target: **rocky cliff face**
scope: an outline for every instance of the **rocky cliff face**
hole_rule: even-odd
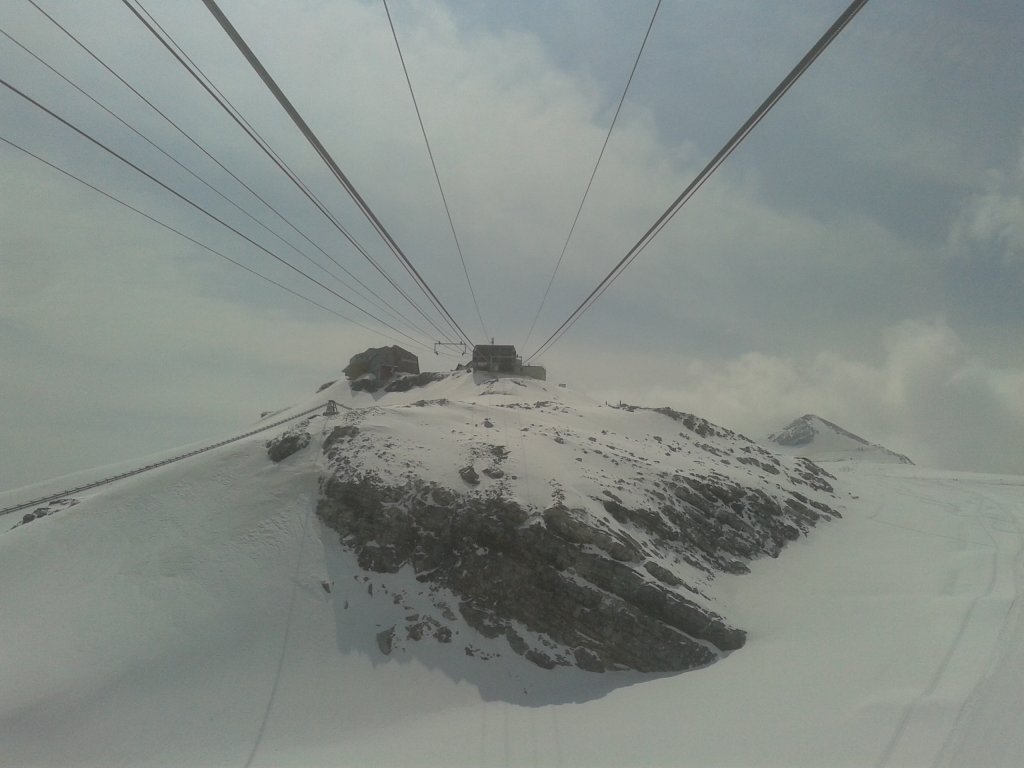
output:
[[[438,614],[409,616],[405,626],[384,629],[377,644],[390,653],[397,643],[429,639],[448,644],[466,626],[488,638],[504,638],[509,649],[543,668],[572,665],[593,672],[628,669],[646,672],[678,671],[706,665],[743,646],[746,634],[716,610],[704,589],[720,573],[743,574],[752,558],[778,556],[786,544],[808,532],[816,523],[836,517],[831,476],[804,458],[783,460],[743,437],[691,415],[672,411],[529,399],[538,384],[502,379],[478,382],[472,400],[434,399],[390,407],[373,407],[343,414],[324,439],[318,515],[367,572],[409,574],[409,590],[426,587],[449,600],[437,602]]]

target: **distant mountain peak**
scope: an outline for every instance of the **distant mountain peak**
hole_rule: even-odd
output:
[[[914,464],[909,458],[878,444],[872,443],[834,423],[814,414],[805,414],[791,422],[781,430],[768,436],[767,441],[789,453],[801,455],[819,461],[860,460],[887,463]]]

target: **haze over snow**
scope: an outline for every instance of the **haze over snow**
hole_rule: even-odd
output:
[[[665,562],[746,635],[745,645],[702,669],[668,676],[542,668],[511,652],[505,637],[489,638],[454,620],[450,641],[409,631],[450,596],[402,569],[392,574],[359,568],[355,545],[317,519],[318,478],[343,456],[398,476],[424,468],[440,484],[468,489],[455,467],[470,453],[482,469],[496,464],[508,473],[509,490],[541,508],[563,494],[574,503],[591,504],[602,483],[621,489],[622,506],[640,510],[661,471],[789,483],[795,460],[773,458],[744,439],[692,416],[608,407],[550,384],[506,379],[497,384],[464,374],[408,393],[348,396],[343,382],[272,418],[299,414],[330,396],[361,411],[315,416],[93,491],[24,524],[7,516],[0,541],[0,741],[11,764],[56,766],[361,765],[744,765],[1019,766],[1024,756],[1017,700],[1024,668],[1020,559],[1023,550],[1024,477],[941,472],[900,464],[834,462],[831,499],[843,516],[809,528],[773,557],[749,560],[749,573],[702,575],[686,563]],[[268,456],[267,439],[301,424],[311,442],[276,464]],[[329,439],[363,441],[356,454],[321,449]],[[506,479],[487,475],[480,487],[485,497]],[[504,445],[507,452],[474,454],[484,444]],[[562,490],[544,481],[550,471],[566,482]],[[631,487],[637,470],[653,482]],[[393,646],[379,637],[396,626]],[[1,507],[24,495],[6,492]]]

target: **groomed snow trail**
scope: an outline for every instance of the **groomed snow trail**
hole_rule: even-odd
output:
[[[965,568],[951,569],[949,582],[943,592],[956,601],[949,610],[961,614],[956,629],[925,688],[912,699],[878,762],[878,766],[932,766],[938,764],[944,746],[956,737],[958,728],[973,728],[977,718],[970,713],[965,717],[966,701],[985,673],[1006,651],[1005,630],[1021,586],[1019,564],[1024,545],[1019,518],[1020,511],[980,484],[965,491],[956,480],[923,482],[913,481],[909,488],[898,493],[930,505],[941,514],[960,519],[954,524],[966,552],[967,544],[988,541],[987,551],[979,555],[985,566],[971,563]],[[1005,764],[1018,766],[1023,764],[1018,744],[1015,761]],[[944,500],[959,496],[964,499],[960,506]],[[935,535],[934,531],[922,526],[920,535]],[[944,733],[953,735],[944,740],[935,736]]]
[[[1024,547],[1019,545],[1013,563],[1014,592],[988,667],[969,698],[963,705],[956,724],[937,763],[942,766],[984,765],[990,768],[1018,768],[1024,763],[1024,614],[1021,596],[1024,589]],[[1007,479],[984,487],[991,503],[993,529],[1002,535],[1005,526],[1021,537],[1021,520],[1024,510],[1017,494],[1007,494],[1007,488],[1024,486],[1024,481],[1011,482]]]

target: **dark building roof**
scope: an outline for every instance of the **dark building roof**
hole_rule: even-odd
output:
[[[348,379],[354,379],[367,373],[371,373],[378,377],[392,375],[397,372],[408,373],[419,373],[418,356],[396,345],[388,347],[371,348],[352,357],[344,372]]]
[[[516,357],[516,349],[514,345],[476,345],[474,348],[474,359],[492,357]]]
[[[478,370],[486,370],[509,373],[515,373],[521,364],[513,345],[492,345],[475,345],[473,352],[472,364]]]

